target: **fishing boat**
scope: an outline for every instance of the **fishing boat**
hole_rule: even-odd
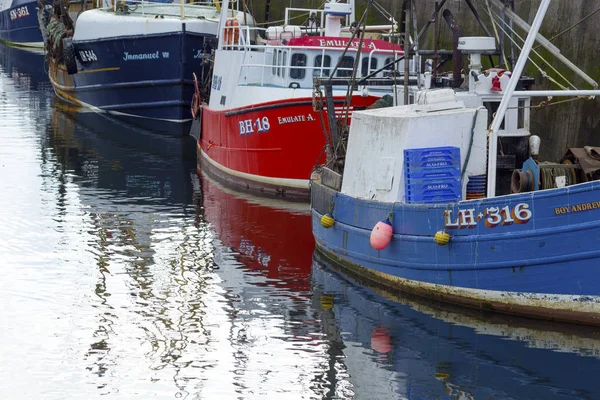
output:
[[[321,124],[328,125],[335,116],[324,109],[321,96],[313,96],[313,79],[318,76],[330,78],[320,89],[331,92],[336,115],[350,119],[353,111],[372,106],[387,94],[393,97],[395,81],[399,79],[395,70],[404,70],[403,51],[395,33],[396,21],[387,13],[391,25],[369,26],[365,24],[369,3],[363,17],[356,24],[354,2],[326,1],[321,9],[286,8],[284,25],[261,28],[234,25],[235,21],[227,20],[220,26],[221,38],[215,56],[210,100],[196,95],[192,104],[193,114],[198,120],[190,132],[198,141],[198,169],[204,168],[220,180],[235,185],[240,189],[290,198],[308,200],[309,176],[316,162],[323,160],[325,140],[321,132]],[[348,83],[352,76],[362,77],[359,87],[349,88]],[[415,64],[410,62],[411,81],[416,75]],[[299,15],[304,19],[294,24]]]
[[[11,46],[31,48],[43,49],[44,43],[38,21],[38,1],[24,0],[0,0],[0,42]],[[41,1],[42,6],[46,4],[46,1]]]
[[[241,25],[254,23],[251,16],[232,7],[223,14],[219,4],[211,1],[189,4],[140,1],[129,1],[82,12],[77,18],[75,23],[65,12],[66,6],[56,6],[49,22],[46,26],[49,61],[49,75],[57,96],[74,104],[117,115],[143,125],[176,134],[189,131],[185,124],[191,122],[189,100],[194,92],[193,75],[204,82],[212,67],[211,54],[216,42],[217,29],[221,15],[236,19]]]
[[[464,90],[452,89],[425,90],[417,93],[415,104],[355,112],[348,139],[347,151],[334,154],[311,179],[312,223],[318,251],[337,263],[396,289],[473,307],[554,320],[600,325],[600,207],[599,156],[597,147],[569,148],[557,163],[539,160],[540,138],[529,131],[529,114],[532,97],[598,96],[597,82],[571,63],[566,64],[592,89],[554,90],[525,90],[522,73],[536,38],[557,60],[565,57],[538,33],[551,0],[542,0],[531,26],[520,19],[500,2],[500,9],[516,23],[525,24],[528,33],[522,44],[522,51],[512,71],[481,68],[481,53],[489,47],[488,38],[462,37],[458,42],[463,52],[470,55],[469,71],[464,75],[469,84]],[[341,133],[332,131],[334,137]]]
[[[597,398],[600,389],[587,372],[595,369],[600,361],[600,332],[594,327],[544,321],[467,309],[402,294],[347,273],[316,254],[311,274],[312,282],[313,304],[321,305],[316,313],[326,339],[333,343],[341,340],[342,346],[330,345],[331,376],[339,376],[338,382],[347,379],[345,388],[352,391],[355,398],[402,399],[509,399],[542,398],[546,399],[575,398]]]

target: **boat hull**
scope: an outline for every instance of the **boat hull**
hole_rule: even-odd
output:
[[[84,41],[73,41],[79,67],[76,74],[69,75],[64,65],[50,64],[50,78],[57,95],[67,101],[83,106],[97,109],[126,117],[149,120],[150,126],[191,123],[190,101],[194,92],[193,72],[202,77],[205,69],[208,74],[208,67],[204,64],[199,50],[204,48],[207,39],[213,36],[187,32],[173,32],[164,34],[121,37]],[[175,130],[178,135],[189,132],[189,126]]]
[[[44,49],[42,34],[38,22],[37,10],[38,6],[36,1],[20,0],[14,0],[11,2],[6,2],[5,9],[0,10],[0,41],[8,45],[12,46]]]
[[[201,128],[198,140],[198,168],[206,168],[212,170],[219,179],[244,190],[286,197],[292,199],[308,200],[310,196],[309,189],[309,179],[314,166],[324,161],[325,151],[325,141],[322,124],[327,125],[327,113],[314,111],[311,98],[297,98],[280,100],[227,110],[214,110],[206,106],[201,111]],[[375,102],[379,98],[374,96],[353,96],[351,110],[363,109]],[[336,114],[341,112],[343,99],[336,98]]]
[[[600,205],[597,200],[600,183],[592,182],[568,188],[441,205],[394,204],[350,198],[319,183],[312,182],[313,232],[318,248],[335,261],[372,279],[401,290],[442,300],[479,308],[551,319],[599,325],[600,321]],[[378,252],[370,244],[371,231],[377,222],[386,218],[391,210],[394,234],[389,245]],[[319,219],[332,208],[335,225],[331,228],[323,228]],[[450,242],[443,246],[434,243],[434,236],[439,230],[451,234]]]

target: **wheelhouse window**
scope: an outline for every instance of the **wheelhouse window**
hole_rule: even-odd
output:
[[[341,60],[338,68],[337,75],[339,77],[351,77],[352,75],[354,64],[354,57],[350,56],[344,56]]]
[[[325,55],[323,59],[323,55],[319,55],[315,57],[314,65],[313,76],[330,76],[331,58],[329,55]],[[322,74],[322,75],[321,74],[321,68],[323,69]]]
[[[277,56],[277,66],[278,64],[277,71],[277,76],[281,76],[282,55],[282,51],[281,50],[277,50],[278,55]]]
[[[519,99],[518,102],[518,112],[517,125],[517,129],[523,129],[525,126],[525,99]]]
[[[362,59],[361,72],[362,76],[367,76],[369,73],[369,57],[365,57]],[[372,72],[376,70],[377,68],[377,59],[373,57],[371,57],[370,66],[370,71]]]
[[[276,75],[277,71],[277,51],[275,50],[273,51],[272,66],[273,64],[272,73],[274,75]]]
[[[294,53],[291,57],[291,67],[302,67],[300,68],[290,68],[290,78],[300,80],[305,78],[306,72],[307,57],[306,54],[300,53]]]
[[[488,122],[487,126],[490,126],[497,111],[499,107],[500,103],[501,102],[497,102],[493,101],[495,102],[483,102],[483,106],[488,110]],[[500,129],[505,129],[505,118],[503,118],[502,122],[499,128]]]
[[[391,57],[387,57],[389,58],[386,58],[384,64],[385,68],[383,69],[388,70],[393,70],[393,65],[387,65],[391,63],[393,59]]]

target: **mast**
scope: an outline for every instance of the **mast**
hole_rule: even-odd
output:
[[[550,4],[551,0],[542,0],[528,34],[517,62],[509,80],[508,84],[490,128],[488,136],[489,140],[488,159],[488,171],[487,198],[495,197],[496,181],[497,152],[498,136],[497,132],[503,120],[511,98],[521,75],[545,15]]]
[[[270,15],[270,8],[271,0],[267,0],[265,6],[265,23],[266,25],[269,21]]]
[[[410,47],[410,43],[409,36],[410,38],[411,8],[411,0],[405,0],[404,4],[405,8],[404,13],[405,18],[404,35],[404,43],[403,47],[404,57],[403,64],[404,62],[404,105],[407,105],[409,101],[409,92],[408,88],[409,84],[409,79]]]

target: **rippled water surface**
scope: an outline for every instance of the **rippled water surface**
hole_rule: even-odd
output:
[[[478,314],[396,296],[346,275],[314,253],[308,205],[297,205],[235,193],[195,171],[194,143],[182,138],[168,138],[98,114],[82,112],[56,100],[46,74],[42,56],[0,46],[0,399],[86,399],[100,397],[126,399],[170,398],[211,399],[600,399],[600,335],[597,330]]]

